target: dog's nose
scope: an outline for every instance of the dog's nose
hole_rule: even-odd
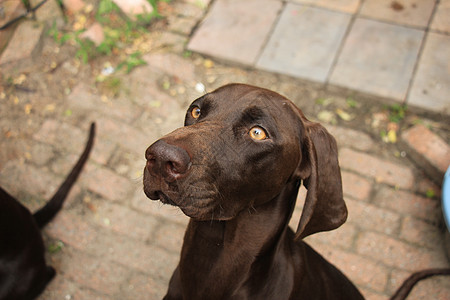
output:
[[[188,153],[183,149],[177,146],[169,144],[163,140],[159,140],[153,144],[146,150],[147,168],[149,172],[155,176],[161,176],[168,182],[172,182],[180,178],[189,170],[191,163]]]

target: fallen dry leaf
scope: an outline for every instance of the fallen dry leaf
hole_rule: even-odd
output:
[[[27,104],[24,106],[25,114],[27,114],[27,115],[31,113],[32,106],[31,104]]]

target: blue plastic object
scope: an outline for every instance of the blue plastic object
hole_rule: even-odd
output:
[[[450,232],[450,166],[449,166],[444,176],[442,191],[442,208],[444,216],[445,221],[447,226],[447,228]]]

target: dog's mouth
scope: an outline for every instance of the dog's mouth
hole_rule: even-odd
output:
[[[158,195],[158,198],[163,204],[168,204],[174,206],[179,206],[176,202],[171,199],[171,198],[161,191],[156,191],[158,192],[154,192]],[[158,200],[157,199],[153,199],[156,200]]]

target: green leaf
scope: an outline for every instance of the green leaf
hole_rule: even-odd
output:
[[[64,247],[65,246],[63,242],[61,241],[57,241],[48,246],[48,251],[52,254],[54,254],[62,250]]]

